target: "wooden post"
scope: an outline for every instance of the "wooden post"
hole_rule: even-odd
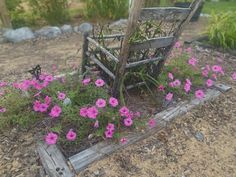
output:
[[[117,98],[119,97],[119,91],[122,89],[121,86],[123,78],[124,77],[126,64],[129,56],[130,47],[129,40],[132,35],[135,31],[137,26],[137,22],[141,12],[141,10],[144,5],[144,0],[133,0],[131,10],[129,16],[129,20],[125,37],[123,41],[123,46],[122,44],[121,52],[119,58],[119,62],[117,66],[115,77],[116,77],[114,81],[112,91],[112,95]]]
[[[0,0],[0,18],[2,22],[3,26],[3,27],[10,28],[12,27],[11,21],[9,16],[7,8],[5,2],[5,0]]]
[[[87,36],[88,38],[89,34],[90,33],[86,32],[84,33],[83,34],[83,39],[82,54],[82,65],[81,69],[82,75],[86,70],[86,68],[85,67],[87,63],[88,57],[86,53],[88,52],[88,41]]]

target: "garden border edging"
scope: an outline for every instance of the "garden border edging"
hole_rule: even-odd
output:
[[[59,152],[59,156],[63,156],[60,158],[58,158],[58,153],[51,153],[45,151],[50,147],[44,144],[39,143],[37,149],[41,160],[45,170],[47,174],[51,177],[60,177],[64,175],[69,177],[82,170],[92,163],[101,159],[109,155],[114,152],[123,147],[124,148],[141,140],[146,138],[151,135],[161,130],[166,127],[169,122],[178,117],[186,113],[197,106],[204,104],[207,101],[213,100],[219,96],[223,93],[229,91],[231,87],[221,84],[215,84],[213,88],[206,91],[205,96],[202,100],[196,99],[196,98],[192,100],[188,101],[181,102],[174,106],[170,107],[163,111],[155,115],[154,118],[156,121],[156,126],[150,130],[150,128],[143,133],[129,133],[127,137],[127,144],[116,144],[112,142],[104,141],[97,144],[79,153],[68,158],[67,162],[64,157],[56,145],[50,146],[52,152],[56,151]],[[45,152],[39,152],[39,147],[44,145]],[[65,174],[61,175],[59,174],[61,170],[57,169],[64,169]],[[69,170],[69,165],[72,170]],[[49,163],[55,163],[52,165]],[[51,172],[54,171],[54,173]]]

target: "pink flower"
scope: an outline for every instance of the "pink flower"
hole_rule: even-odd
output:
[[[208,69],[207,71],[206,69],[202,71],[202,75],[205,77],[208,77],[209,74]]]
[[[206,70],[211,71],[211,69],[209,65],[206,65],[205,68]]]
[[[156,125],[156,120],[153,118],[151,118],[148,123],[148,124],[150,128],[154,128]]]
[[[2,113],[6,112],[6,108],[0,108],[0,113]]]
[[[112,138],[113,136],[113,132],[109,130],[105,131],[105,137],[108,138]]]
[[[170,82],[169,85],[169,86],[173,88],[174,86],[175,88],[175,86],[174,82]]]
[[[211,76],[212,79],[217,80],[217,76],[214,72]]]
[[[173,83],[175,87],[177,87],[181,85],[181,84],[180,80],[176,79]]]
[[[94,124],[94,128],[99,128],[99,121],[97,119]]]
[[[44,102],[48,105],[50,105],[52,100],[52,98],[48,96],[46,96],[44,100]]]
[[[175,44],[175,48],[180,48],[181,46],[181,44],[178,40]]]
[[[85,107],[83,108],[81,108],[80,111],[80,116],[86,118],[87,116],[87,108]]]
[[[51,145],[56,144],[58,138],[57,134],[56,134],[52,132],[51,132],[47,134],[45,138],[46,143],[49,145]]]
[[[134,121],[130,118],[126,118],[125,120],[124,118],[124,124],[127,128],[128,127],[132,126],[133,122]]]
[[[187,53],[190,54],[191,54],[192,50],[191,46],[190,48],[189,46],[186,50]]]
[[[232,75],[232,78],[235,82],[236,80],[236,73],[235,71]]]
[[[141,117],[141,113],[140,112],[136,112],[134,115],[134,116]]]
[[[24,80],[20,85],[20,89],[25,91],[28,90],[31,85],[31,81],[29,80]]]
[[[11,85],[15,88],[18,89],[20,88],[20,84],[15,82]]]
[[[74,141],[76,139],[77,135],[71,128],[66,135],[67,140],[70,141]]]
[[[45,81],[50,82],[52,82],[54,79],[52,75],[48,75],[45,77]]]
[[[124,137],[123,136],[120,140],[120,143],[124,145],[125,144],[127,143],[127,139]]]
[[[2,81],[0,81],[0,87],[4,87],[7,86],[7,83]]]
[[[160,85],[159,88],[160,91],[164,91],[165,89],[166,88],[162,85]]]
[[[168,73],[168,78],[172,80],[174,79],[174,77],[172,73]]]
[[[40,91],[33,96],[34,97],[39,97],[41,93],[41,91]]]
[[[40,109],[41,104],[40,101],[36,100],[35,102],[34,100],[33,106],[33,110],[36,112],[38,112]]]
[[[127,107],[123,106],[124,107],[120,108],[119,112],[121,116],[125,116],[129,113],[129,109]]]
[[[213,86],[213,82],[214,83],[211,79],[208,79],[206,82],[207,87],[209,87]]]
[[[45,74],[41,74],[39,77],[39,78],[41,81],[45,80],[46,75]]]
[[[222,73],[223,71],[221,66],[217,65],[213,65],[212,67],[212,71],[216,73]]]
[[[168,93],[165,98],[167,101],[171,101],[173,98],[173,94],[172,93]]]
[[[109,100],[109,104],[113,107],[119,106],[117,105],[119,104],[117,99],[113,97],[112,96]]]
[[[43,103],[41,104],[40,104],[39,108],[39,112],[43,113],[46,112],[47,112],[48,106],[47,104]]]
[[[53,118],[55,118],[59,117],[62,111],[60,107],[56,105],[50,110],[52,111],[48,114]]]
[[[196,58],[193,57],[188,60],[188,64],[194,66],[198,63],[197,62]]]
[[[97,79],[95,83],[95,84],[97,87],[101,87],[105,85],[105,82],[101,79]]]
[[[99,108],[104,108],[106,105],[106,101],[103,99],[98,99],[96,102],[96,106]]]
[[[185,92],[188,93],[191,89],[191,85],[187,83],[186,83],[184,87]]]
[[[192,85],[192,82],[188,79],[186,79],[186,83],[190,85]]]
[[[92,78],[87,78],[82,81],[82,82],[84,86],[86,86],[90,83],[91,79]]]
[[[66,96],[66,94],[62,92],[59,92],[58,95],[58,99],[60,100],[64,100]]]
[[[87,109],[87,114],[88,118],[92,119],[96,119],[98,114],[98,111],[96,107],[94,106]]]
[[[195,93],[195,97],[198,99],[202,99],[203,98],[205,94],[204,94],[203,90],[197,90]]]
[[[48,81],[44,81],[42,84],[42,88],[43,86],[44,88],[48,86],[49,84],[49,82]]]
[[[112,133],[115,129],[115,125],[111,123],[108,123],[107,127],[106,125],[106,130],[112,131]]]

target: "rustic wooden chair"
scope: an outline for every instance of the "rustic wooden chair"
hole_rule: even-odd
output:
[[[203,0],[194,0],[189,8],[162,7],[148,8],[142,8],[142,0],[134,1],[133,8],[130,13],[127,28],[126,34],[116,34],[104,35],[103,33],[90,35],[88,33],[84,33],[82,72],[87,70],[91,70],[94,65],[97,66],[110,83],[113,88],[112,90],[113,96],[118,96],[122,84],[127,73],[134,73],[145,68],[144,72],[146,72],[152,76],[156,77],[160,74],[163,66],[171,51],[178,39],[184,27],[190,20],[195,12],[201,4]],[[132,76],[125,84],[126,88],[129,89],[144,83],[139,77]]]

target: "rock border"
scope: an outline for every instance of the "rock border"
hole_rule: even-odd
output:
[[[232,88],[223,84],[215,84],[213,88],[206,91],[205,97],[201,100],[195,98],[195,99],[188,101],[180,102],[180,103],[165,110],[153,116],[156,121],[156,125],[153,129],[149,129],[143,133],[131,133],[127,136],[127,140],[128,140],[126,144],[116,144],[112,142],[104,141],[93,146],[73,156],[69,157],[67,162],[61,152],[59,153],[62,158],[58,158],[53,151],[59,151],[56,145],[50,148],[55,149],[50,152],[42,153],[47,155],[50,160],[45,161],[45,157],[39,153],[40,158],[47,174],[51,177],[59,177],[62,175],[58,173],[58,169],[67,169],[67,173],[63,173],[64,176],[73,176],[80,171],[84,169],[89,165],[94,162],[106,157],[107,156],[121,148],[124,148],[139,141],[144,139],[166,127],[171,121],[178,117],[183,115],[192,109],[207,102],[215,99],[221,95],[221,93],[225,93]],[[62,166],[58,167],[55,164],[64,164],[65,167]],[[38,148],[43,144],[38,144]],[[54,165],[51,165],[52,161]],[[54,171],[52,176],[52,171]],[[47,167],[51,166],[51,168]]]

